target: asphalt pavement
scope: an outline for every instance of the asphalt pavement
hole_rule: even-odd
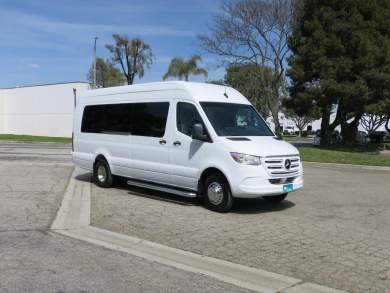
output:
[[[70,146],[54,144],[37,144],[0,142],[0,292],[195,292],[248,292],[248,291],[202,275],[186,272],[124,253],[100,247],[60,235],[49,229],[59,207],[73,167],[70,161]]]

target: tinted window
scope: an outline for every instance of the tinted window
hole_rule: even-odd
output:
[[[220,136],[272,136],[274,135],[267,125],[251,105],[229,103],[211,102],[202,102],[201,105],[216,132]]]
[[[96,105],[86,106],[84,110],[81,132],[115,134],[129,134],[141,136],[160,137],[164,136],[168,112],[169,104],[168,102],[161,102],[156,103],[145,103]]]
[[[130,104],[111,104],[109,105],[98,105],[86,106],[84,110],[81,132],[97,133],[118,134],[130,134],[130,121],[131,113],[132,109]]]
[[[192,134],[192,126],[197,123],[201,123],[203,124],[202,120],[195,106],[189,103],[179,102],[177,105],[177,127],[178,131],[189,136],[193,135]]]
[[[158,102],[156,103],[139,103],[133,104],[133,112],[131,124],[131,134],[133,135],[155,137],[163,137],[165,132],[166,125],[169,107],[169,102]]]

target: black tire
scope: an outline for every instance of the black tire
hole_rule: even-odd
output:
[[[287,197],[287,193],[283,194],[282,194],[270,196],[264,196],[263,198],[267,201],[274,204],[277,204],[283,201]]]
[[[114,178],[111,172],[108,162],[104,159],[99,159],[94,165],[93,176],[95,183],[100,187],[107,188],[112,187],[114,182]]]
[[[234,202],[234,199],[231,192],[228,182],[222,174],[216,173],[207,177],[204,182],[203,195],[203,201],[205,206],[209,209],[213,211],[220,212],[226,212],[230,210]],[[213,192],[213,188],[218,191],[219,188],[220,192]],[[213,193],[216,196],[212,197]]]

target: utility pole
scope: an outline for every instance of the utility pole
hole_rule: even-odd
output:
[[[95,89],[97,86],[97,82],[96,65],[96,42],[97,44],[98,37],[95,37],[94,40],[94,44],[93,61],[93,85]]]

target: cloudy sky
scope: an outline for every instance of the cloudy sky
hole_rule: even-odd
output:
[[[97,51],[99,57],[108,57],[108,53],[104,45],[111,42],[113,33],[127,34],[130,38],[140,37],[150,44],[156,57],[155,62],[145,75],[141,82],[159,81],[166,70],[171,58],[176,56],[187,57],[196,54],[203,53],[197,44],[196,35],[209,32],[207,28],[212,19],[212,15],[218,11],[220,0],[109,0],[40,0],[36,1],[18,0],[1,0],[0,15],[0,87],[9,87],[25,85],[86,80],[86,74],[92,61],[93,40],[94,36],[99,36]],[[213,57],[205,55],[203,65],[208,68],[210,72],[209,79],[221,78],[225,71],[218,67]],[[204,80],[204,78],[195,78],[195,80]]]

